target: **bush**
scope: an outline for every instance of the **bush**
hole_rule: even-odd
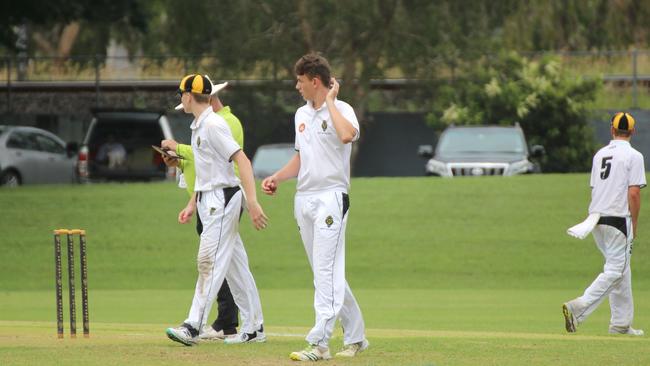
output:
[[[588,104],[594,100],[603,81],[599,79],[584,79],[573,76],[562,70],[560,62],[552,57],[545,57],[538,61],[532,61],[510,52],[469,65],[464,66],[463,77],[454,81],[445,91],[437,103],[437,108],[427,116],[428,122],[439,129],[451,124],[512,125],[518,121],[531,145],[543,145],[548,152],[541,162],[543,170],[550,172],[565,172],[586,171],[590,169],[591,157],[596,147],[593,133],[588,124]]]

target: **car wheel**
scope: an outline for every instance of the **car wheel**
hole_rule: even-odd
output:
[[[0,185],[7,187],[16,187],[20,185],[21,181],[20,177],[18,173],[14,171],[6,171],[0,178]]]

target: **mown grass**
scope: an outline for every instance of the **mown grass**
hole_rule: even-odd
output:
[[[605,303],[575,335],[565,335],[560,310],[561,303],[580,294],[602,267],[602,260],[591,239],[580,241],[566,236],[565,229],[585,217],[589,199],[588,176],[578,174],[447,180],[420,178],[353,179],[347,242],[347,277],[362,307],[373,348],[355,360],[334,361],[330,364],[371,365],[520,365],[524,363],[543,365],[650,364],[650,345],[647,340],[606,335],[609,311]],[[177,324],[187,315],[196,274],[195,261],[197,241],[193,226],[177,225],[176,215],[187,199],[186,193],[169,183],[100,185],[23,187],[15,190],[0,190],[0,204],[3,214],[0,223],[0,364],[194,364],[204,362],[228,364],[287,364],[287,352],[304,347],[302,336],[313,322],[311,276],[292,216],[292,184],[281,185],[278,197],[259,197],[272,223],[266,231],[255,232],[246,217],[242,222],[242,233],[261,294],[269,339],[267,344],[229,348],[217,343],[186,349],[166,340],[163,328]],[[89,277],[92,339],[55,340],[53,277],[52,228],[85,228],[88,233]],[[636,310],[635,325],[644,329],[650,324],[650,290],[648,254],[644,239],[649,236],[650,201],[644,193],[640,225],[632,263]],[[339,330],[332,346],[337,349],[342,343]]]

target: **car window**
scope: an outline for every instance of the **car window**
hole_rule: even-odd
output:
[[[262,146],[256,152],[253,159],[253,164],[254,170],[273,173],[281,168],[294,156],[296,152],[293,145],[286,145],[288,146],[268,147]]]
[[[447,131],[441,138],[438,148],[438,154],[463,153],[480,153],[484,152],[501,153],[525,153],[525,142],[520,132],[516,129],[496,128],[492,129],[470,128],[456,128]]]
[[[66,150],[64,146],[63,146],[58,142],[48,136],[42,134],[34,134],[36,140],[39,146],[41,151],[52,153],[60,154],[64,154]]]
[[[157,118],[153,119],[118,119],[114,118],[110,119],[98,119],[88,139],[89,156],[91,161],[101,164],[107,164],[105,153],[107,147],[111,145],[118,145],[124,151],[126,168],[133,170],[165,170],[164,164],[157,153],[151,147],[151,145],[160,145],[161,141],[164,137]]]
[[[15,131],[11,133],[11,134],[7,142],[7,147],[10,148],[28,150],[32,150],[36,151],[39,150],[39,145],[34,135],[30,133],[23,131]]]
[[[175,114],[173,113],[166,116],[169,122],[170,128],[175,140],[180,143],[185,144],[190,144],[191,140],[191,131],[190,127],[192,120],[191,115],[185,114]]]

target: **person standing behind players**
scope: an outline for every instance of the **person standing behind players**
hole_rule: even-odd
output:
[[[211,326],[204,326],[199,335],[200,340],[220,340],[237,333],[238,319],[238,310],[226,279],[225,279],[217,295],[218,315]],[[160,143],[162,148],[172,150],[185,159],[167,159],[163,154],[163,160],[167,166],[178,167],[182,173],[181,181],[191,197],[194,192],[195,177],[194,156],[190,145],[180,144],[173,140],[164,140]],[[213,85],[210,97],[210,104],[215,112],[225,120],[229,127],[235,141],[243,148],[243,130],[241,122],[231,111],[229,106],[224,106],[217,95],[218,92],[226,87],[229,83],[225,82],[220,84]],[[203,227],[200,217],[197,212],[197,232],[200,237]],[[238,167],[235,163],[234,168],[236,177],[239,177]],[[180,103],[174,108],[181,111],[184,104]],[[259,302],[257,306],[261,309]]]
[[[203,226],[197,258],[197,265],[199,274],[189,316],[180,327],[167,329],[166,334],[171,340],[190,346],[197,343],[199,331],[207,322],[211,307],[227,274],[235,301],[240,310],[242,322],[240,333],[236,337],[224,339],[224,343],[229,344],[265,341],[261,309],[254,305],[260,301],[255,282],[249,268],[247,255],[242,243],[238,238],[239,217],[241,212],[242,196],[239,186],[240,181],[234,174],[233,161],[239,165],[242,185],[246,194],[248,211],[254,226],[258,230],[266,227],[267,218],[257,200],[251,163],[239,145],[235,142],[225,121],[213,112],[209,102],[212,85],[209,79],[201,75],[193,74],[182,78],[179,88],[184,111],[193,114],[191,144],[194,155],[196,172],[194,193],[187,205],[179,214],[178,218],[181,223],[188,223],[195,210],[199,211]]]
[[[330,74],[330,68],[326,59],[316,54],[308,54],[298,60],[294,69],[297,79],[296,88],[307,102],[304,106],[298,109],[295,115],[295,146],[297,153],[283,168],[262,181],[262,190],[269,195],[274,194],[279,183],[297,176],[297,192],[295,198],[294,214],[298,224],[301,237],[313,272],[315,289],[314,304],[316,322],[306,338],[309,345],[305,350],[291,353],[289,358],[299,361],[313,361],[330,359],[329,344],[337,318],[340,318],[344,333],[344,349],[337,356],[352,357],[365,350],[369,344],[365,337],[365,326],[360,309],[345,279],[345,230],[348,217],[351,143],[359,138],[359,125],[353,109],[350,105],[337,99],[339,84]]]
[[[644,332],[631,327],[633,319],[634,308],[632,295],[630,262],[633,240],[636,236],[640,206],[640,189],[646,186],[643,155],[629,145],[631,137],[635,132],[635,120],[629,113],[616,113],[611,122],[612,142],[598,151],[594,157],[591,175],[592,199],[589,208],[589,214],[600,214],[600,218],[592,233],[598,247],[605,259],[604,270],[585,291],[582,296],[563,304],[563,313],[567,332],[575,332],[578,325],[583,322],[600,304],[608,296],[612,313],[608,333],[643,336]]]

